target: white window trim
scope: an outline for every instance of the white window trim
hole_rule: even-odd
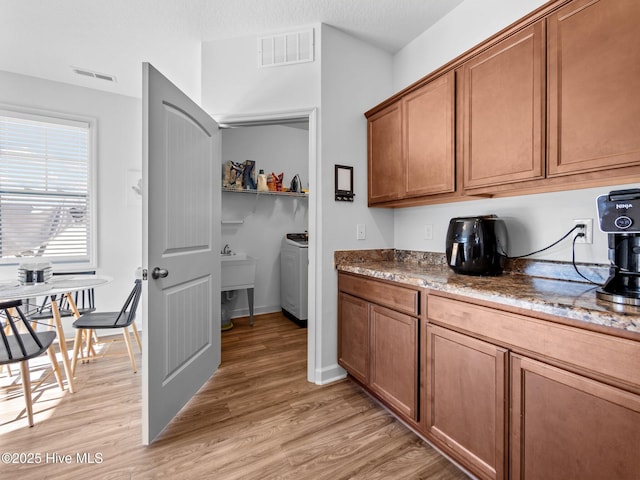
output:
[[[90,251],[89,260],[81,262],[63,261],[52,262],[55,271],[61,271],[94,270],[98,268],[98,219],[97,215],[98,209],[98,193],[97,189],[98,181],[97,176],[98,172],[97,165],[97,118],[55,111],[5,104],[0,103],[0,115],[11,115],[19,118],[43,121],[49,119],[54,123],[68,122],[67,125],[89,125],[89,163],[88,167],[89,177],[89,202],[91,219],[90,226]],[[14,269],[21,261],[0,259],[0,271],[10,268]]]

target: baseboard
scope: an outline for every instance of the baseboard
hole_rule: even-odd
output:
[[[347,372],[341,367],[337,364],[320,369],[316,369],[315,374],[315,383],[319,385],[323,385],[335,382],[343,379],[347,377]]]
[[[271,313],[280,312],[281,310],[280,304],[276,306],[264,306],[258,307],[254,306],[254,315],[266,314]],[[234,318],[245,317],[249,316],[249,311],[248,307],[244,307],[246,308],[235,309],[232,311],[231,316],[232,320]]]

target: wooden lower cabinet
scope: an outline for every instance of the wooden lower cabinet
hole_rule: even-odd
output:
[[[526,357],[511,354],[511,479],[541,480],[554,479],[600,480],[605,479],[628,480],[640,478],[640,457],[637,450],[640,445],[640,396],[607,385]]]
[[[429,295],[428,303],[427,348],[426,373],[426,437],[479,478],[509,478],[513,480],[565,480],[640,479],[640,400],[637,371],[640,360],[640,345],[636,341],[580,329],[461,300]]]
[[[395,409],[414,421],[418,421],[418,319],[372,303],[370,307],[371,334],[370,339],[370,388]]]
[[[433,325],[427,325],[426,407],[427,436],[440,448],[480,478],[493,479],[505,478],[507,461],[506,451],[507,433],[506,411],[507,397],[507,350],[479,340]]]
[[[338,361],[351,375],[430,442],[479,479],[546,480],[565,480],[640,479],[640,387],[637,367],[640,363],[640,342],[560,324],[456,298],[442,297],[400,285],[342,272],[339,276]]]
[[[420,417],[419,404],[420,376],[420,343],[419,294],[418,290],[355,275],[340,273],[338,281],[338,363],[352,376],[414,428],[419,428]]]
[[[339,297],[338,363],[359,381],[365,384],[369,383],[369,303],[363,300],[344,293],[340,292]]]

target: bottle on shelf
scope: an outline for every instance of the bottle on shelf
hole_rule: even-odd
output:
[[[265,174],[263,169],[260,169],[259,172],[257,182],[257,190],[260,191],[264,192],[265,191],[269,191],[269,188],[267,182],[267,177]]]

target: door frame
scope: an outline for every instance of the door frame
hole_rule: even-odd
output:
[[[312,383],[321,384],[321,378],[316,378],[317,357],[321,351],[321,336],[317,327],[317,303],[320,299],[317,277],[319,273],[317,266],[321,265],[320,256],[322,250],[319,232],[320,182],[320,175],[318,161],[318,140],[317,107],[304,109],[262,113],[258,114],[228,115],[220,115],[210,114],[218,123],[220,128],[284,124],[296,120],[308,120],[309,128],[308,134],[309,174],[309,192],[308,200],[309,204],[308,227],[309,239],[308,302],[307,339],[307,380]]]

